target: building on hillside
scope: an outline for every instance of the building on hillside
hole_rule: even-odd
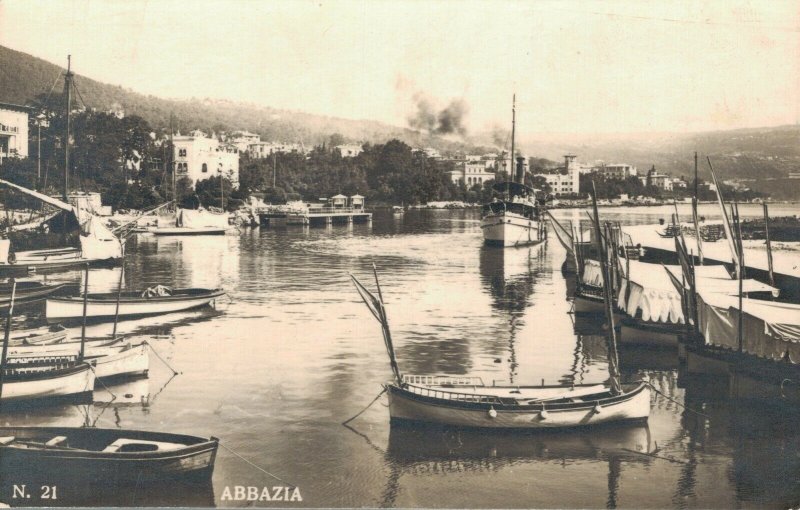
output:
[[[800,179],[800,172],[789,172],[788,177],[790,179]]]
[[[647,185],[653,186],[664,191],[672,191],[673,187],[673,179],[671,176],[664,174],[659,174],[656,170],[654,164],[645,176],[638,176],[644,186],[649,186]]]
[[[673,190],[680,189],[687,189],[688,185],[688,184],[684,179],[680,178],[673,178],[672,181],[672,188]]]
[[[534,174],[534,177],[543,177],[551,189],[551,193],[556,196],[575,194],[579,194],[579,177],[581,173],[581,169],[586,166],[574,161],[576,157],[574,154],[568,154],[564,156],[565,160],[564,166],[556,169],[550,173],[540,173]]]
[[[248,132],[249,131],[234,131],[230,136],[227,141],[231,144],[237,147],[240,153],[247,152],[251,144],[255,144],[260,142],[260,135]]]
[[[358,144],[344,144],[333,147],[340,151],[342,157],[355,157],[359,155],[363,150],[363,146]]]
[[[442,159],[442,155],[441,154],[438,150],[434,148],[429,147],[427,148],[416,149],[424,153],[428,158],[441,159]]]
[[[475,157],[467,156],[463,159],[453,160],[455,170],[449,171],[448,173],[453,183],[457,184],[461,183],[470,188],[476,184],[482,184],[487,181],[495,179],[494,162],[481,159],[480,156]]]
[[[296,153],[305,154],[305,147],[301,144],[297,144],[262,141],[249,144],[247,148],[247,153],[251,158],[258,159],[266,158],[277,153]]]
[[[607,165],[602,165],[598,167],[594,167],[595,171],[599,172],[609,179],[624,180],[631,176],[636,177],[637,175],[637,170],[635,166],[624,164],[611,164]]]
[[[28,122],[30,110],[28,107],[19,105],[4,103],[0,103],[0,164],[6,157],[26,158],[28,155]]]
[[[189,136],[177,136],[173,137],[174,157],[176,174],[178,178],[187,177],[195,184],[199,181],[222,175],[227,178],[233,183],[234,187],[238,187],[239,177],[239,151],[236,146],[229,144],[224,144],[213,138],[209,138],[201,131],[193,131]]]

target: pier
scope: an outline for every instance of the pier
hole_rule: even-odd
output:
[[[342,195],[336,195],[324,204],[306,204],[298,203],[281,206],[270,206],[263,208],[258,211],[259,222],[262,227],[282,227],[298,225],[305,226],[325,226],[337,224],[370,223],[372,219],[372,213],[364,211],[364,196],[356,195],[349,197]]]

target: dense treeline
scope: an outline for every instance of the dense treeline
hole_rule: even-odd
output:
[[[264,159],[250,159],[244,156],[240,165],[240,182],[243,189],[252,192],[264,192],[266,200],[273,202],[301,199],[308,200],[342,194],[349,196],[356,194],[364,195],[370,204],[416,204],[439,200],[455,200],[478,201],[485,195],[483,186],[473,186],[471,190],[453,183],[446,172],[453,170],[453,163],[430,158],[399,140],[391,140],[384,144],[365,144],[361,153],[354,157],[342,157],[338,149],[323,145],[316,147],[306,156],[296,153],[279,153]]]

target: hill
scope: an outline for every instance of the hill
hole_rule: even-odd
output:
[[[251,104],[209,99],[172,100],[137,93],[129,89],[99,82],[86,76],[76,75],[75,81],[81,96],[87,107],[105,111],[122,107],[127,115],[139,115],[157,130],[168,129],[170,116],[174,114],[176,121],[175,130],[186,132],[192,129],[201,129],[207,132],[220,131],[246,130],[259,134],[266,140],[298,142],[313,146],[327,140],[332,133],[339,133],[348,141],[378,143],[396,137],[413,146],[430,146],[451,150],[463,145],[440,137],[427,137],[416,131],[369,120],[351,120],[277,109]],[[56,91],[63,90],[63,68],[33,56],[0,46],[0,102],[26,104],[39,94],[47,94],[55,86]]]

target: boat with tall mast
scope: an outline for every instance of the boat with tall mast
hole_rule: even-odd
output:
[[[42,248],[15,252],[11,239],[0,239],[0,273],[14,273],[38,271],[43,269],[59,270],[82,266],[86,264],[114,263],[122,258],[123,244],[119,238],[105,226],[99,218],[90,212],[69,204],[68,194],[69,190],[71,103],[74,74],[71,70],[71,58],[68,56],[68,64],[64,79],[64,93],[66,100],[66,116],[64,184],[61,200],[2,179],[0,185],[57,209],[57,212],[34,226],[41,232],[61,235],[64,246]]]
[[[536,199],[536,191],[525,185],[525,157],[517,157],[515,150],[515,133],[516,115],[515,95],[512,104],[512,119],[510,181],[496,182],[493,187],[494,191],[501,194],[501,199],[496,198],[484,205],[481,220],[481,228],[485,244],[495,246],[505,247],[537,244],[545,240],[544,222],[540,219],[540,209]]]

